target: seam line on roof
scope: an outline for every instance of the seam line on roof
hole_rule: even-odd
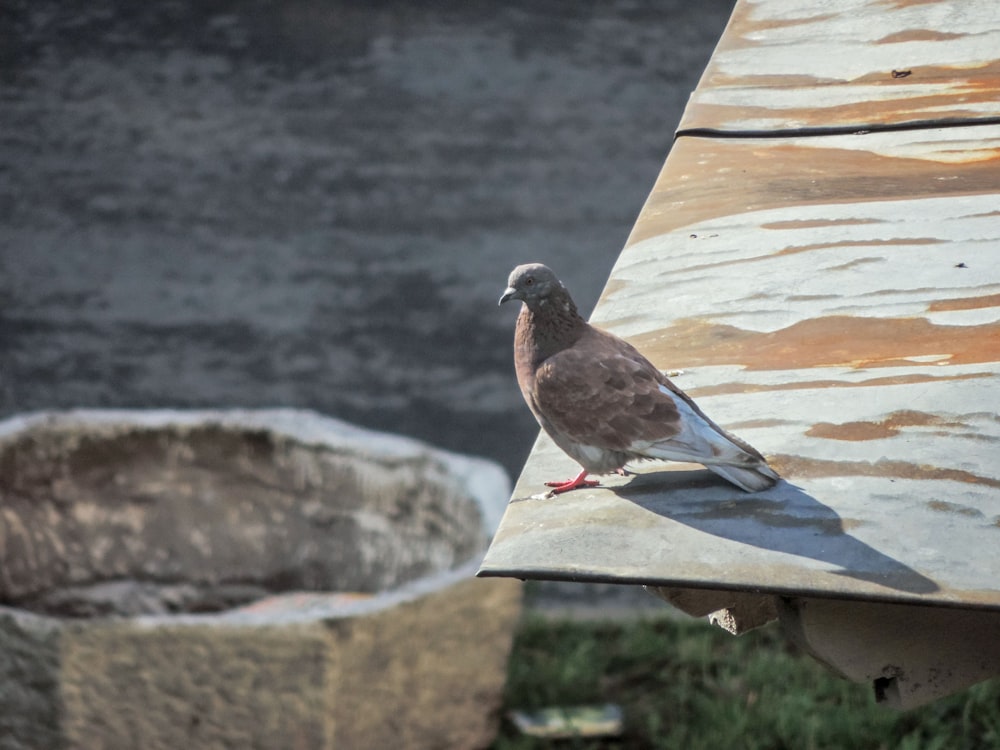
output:
[[[674,140],[683,137],[694,137],[728,139],[763,139],[817,137],[841,135],[862,135],[873,133],[967,127],[976,127],[1000,124],[1000,116],[972,119],[933,119],[891,124],[855,125],[839,126],[743,130],[736,131],[713,128],[686,128],[675,131]]]

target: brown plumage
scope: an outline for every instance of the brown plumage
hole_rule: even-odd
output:
[[[629,343],[612,334],[590,325],[580,316],[570,294],[551,270],[542,264],[526,264],[513,269],[500,303],[516,298],[523,302],[515,333],[515,367],[522,394],[538,422],[560,448],[581,465],[583,471],[572,480],[546,483],[557,492],[598,484],[585,476],[623,470],[626,461],[653,458],[700,463],[746,491],[755,492],[774,485],[779,478],[755,448],[716,425],[700,408]]]

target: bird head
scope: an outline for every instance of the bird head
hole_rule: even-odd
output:
[[[565,293],[565,287],[548,267],[539,263],[531,263],[517,266],[511,273],[508,280],[508,286],[501,297],[498,305],[513,299],[519,299],[533,309],[540,305],[554,293],[558,291]]]

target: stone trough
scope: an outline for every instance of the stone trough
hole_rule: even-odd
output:
[[[472,578],[510,493],[505,472],[492,462],[438,451],[408,439],[367,431],[306,411],[268,410],[230,412],[80,411],[26,415],[0,422],[0,746],[7,748],[197,748],[472,747],[487,745],[495,729],[509,650],[520,606],[519,583]]]

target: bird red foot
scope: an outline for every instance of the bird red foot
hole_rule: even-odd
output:
[[[587,470],[583,470],[574,478],[562,481],[558,481],[546,482],[545,485],[552,488],[552,494],[558,494],[583,487],[595,487],[600,485],[599,480],[587,480],[586,477],[588,473]],[[619,468],[615,472],[622,476],[627,476],[628,472],[623,468]]]
[[[583,487],[594,487],[599,485],[599,481],[595,480],[587,480],[586,477],[588,473],[587,470],[583,470],[574,478],[562,481],[558,481],[546,482],[545,485],[552,488],[552,493],[557,494]]]

